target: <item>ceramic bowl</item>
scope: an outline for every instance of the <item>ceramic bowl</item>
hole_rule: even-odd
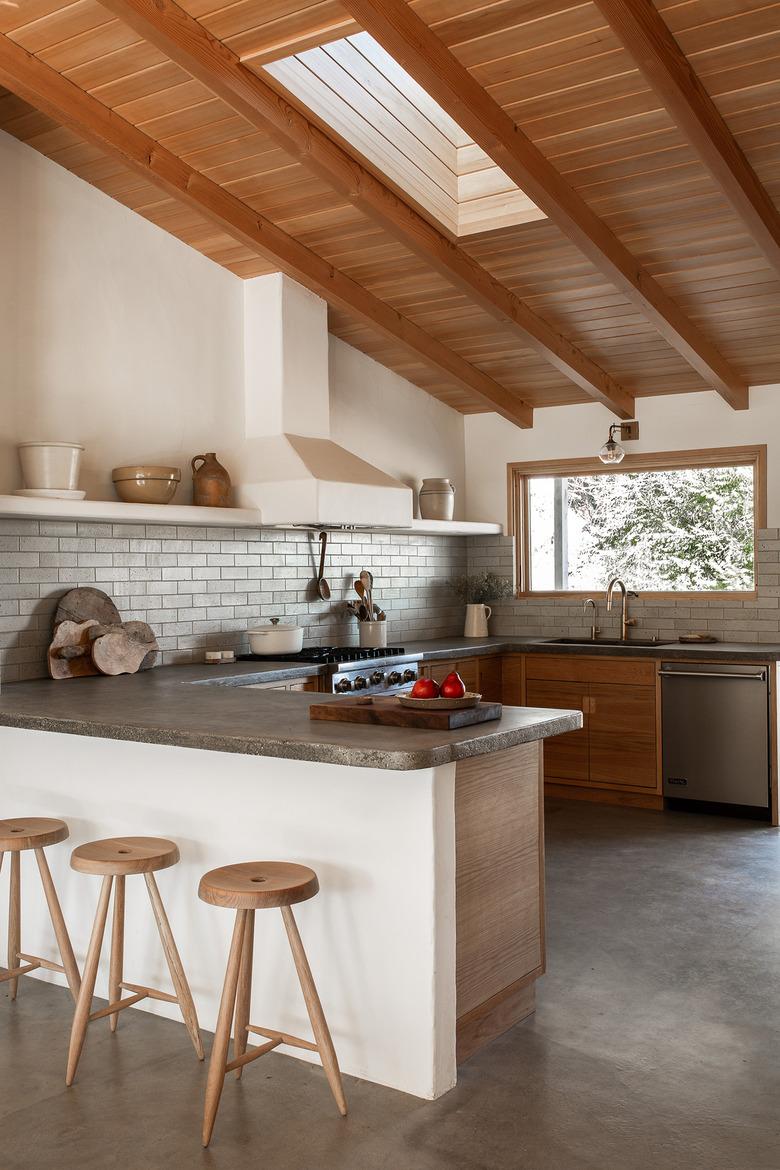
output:
[[[172,500],[181,479],[181,472],[180,468],[150,465],[136,465],[116,468],[112,471],[112,478],[117,495],[125,502],[148,504],[167,504]]]
[[[481,694],[468,692],[460,698],[444,698],[440,697],[427,699],[423,698],[413,698],[410,692],[397,695],[399,702],[402,706],[412,709],[435,710],[454,710],[472,708],[477,706],[482,698]]]

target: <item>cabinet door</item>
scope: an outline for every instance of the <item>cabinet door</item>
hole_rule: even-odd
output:
[[[476,656],[459,660],[438,660],[425,665],[424,671],[425,675],[432,678],[439,683],[454,669],[461,676],[467,691],[474,692],[478,690],[479,682],[479,660]]]
[[[565,781],[587,781],[589,777],[588,729],[587,725],[580,729],[549,738],[544,741],[544,774],[546,780]],[[526,683],[526,705],[532,707],[586,710],[587,684],[555,682],[528,679]]]
[[[502,661],[500,656],[491,656],[481,657],[478,661],[479,668],[478,691],[482,694],[483,700],[493,702],[502,702]]]
[[[595,785],[604,784],[656,790],[658,781],[656,761],[656,692],[653,686],[625,686],[591,682],[588,722],[589,730],[590,782]]]
[[[521,655],[508,655],[503,658],[502,665],[502,702],[507,705],[522,706],[525,702],[525,658]]]

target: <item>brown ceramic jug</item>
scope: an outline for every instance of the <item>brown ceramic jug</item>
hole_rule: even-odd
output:
[[[219,507],[230,507],[231,480],[227,471],[218,461],[214,452],[194,457],[191,462],[193,474],[193,504],[198,506]]]

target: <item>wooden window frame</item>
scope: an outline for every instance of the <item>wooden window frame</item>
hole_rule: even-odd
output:
[[[528,483],[531,479],[561,476],[610,475],[634,471],[682,470],[706,467],[735,466],[751,466],[753,470],[754,496],[754,542],[757,551],[760,529],[766,528],[767,520],[767,445],[747,446],[629,454],[616,466],[605,465],[596,457],[560,459],[508,464],[508,512],[513,539],[516,584],[515,595],[519,598],[564,598],[583,599],[594,591],[534,590],[529,588],[530,564],[530,535]],[[744,599],[755,598],[757,594],[756,565],[754,560],[754,586],[752,590],[712,591],[643,591],[641,596],[645,599],[723,598]]]

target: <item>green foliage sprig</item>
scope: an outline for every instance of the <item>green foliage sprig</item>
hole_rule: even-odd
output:
[[[512,581],[493,572],[486,571],[472,574],[465,574],[453,579],[450,584],[457,597],[466,604],[485,604],[512,596],[513,592]]]

